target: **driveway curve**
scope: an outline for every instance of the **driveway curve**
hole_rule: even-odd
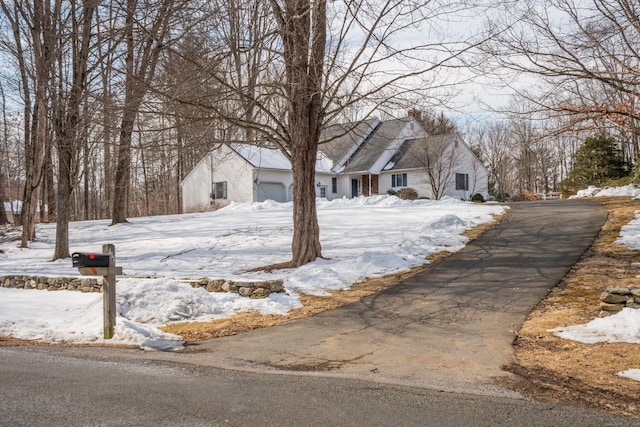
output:
[[[606,219],[606,210],[596,203],[582,200],[515,203],[501,222],[459,252],[399,285],[350,305],[275,327],[198,343],[179,356],[194,363],[239,369],[346,377],[431,388],[447,391],[509,396],[509,391],[498,386],[496,380],[510,375],[501,368],[515,360],[512,344],[517,332],[534,306],[554,288],[590,246]]]

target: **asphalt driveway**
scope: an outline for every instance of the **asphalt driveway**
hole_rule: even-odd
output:
[[[514,360],[512,342],[531,309],[558,283],[592,243],[606,218],[606,210],[592,201],[570,200],[515,203],[502,222],[462,250],[402,284],[344,307],[280,326],[198,343],[176,358],[194,363],[254,371],[273,371],[345,377],[471,393],[507,395],[511,392],[496,385],[496,378],[510,375],[501,368]]]

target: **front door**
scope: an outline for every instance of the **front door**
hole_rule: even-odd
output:
[[[360,181],[357,179],[352,179],[351,182],[351,197],[353,197],[354,198],[359,196],[360,192]]]

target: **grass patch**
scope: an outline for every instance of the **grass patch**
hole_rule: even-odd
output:
[[[514,343],[518,365],[508,368],[526,380],[512,386],[539,399],[551,401],[559,400],[569,404],[611,411],[622,415],[640,418],[640,382],[618,376],[617,372],[640,367],[640,345],[623,343],[584,344],[560,338],[548,331],[556,327],[587,323],[594,318],[607,315],[599,310],[600,294],[611,286],[640,286],[640,280],[636,277],[640,272],[632,263],[640,261],[640,251],[633,251],[615,242],[619,237],[620,228],[635,218],[635,212],[640,210],[640,201],[627,198],[596,198],[608,211],[607,221],[592,246],[559,285],[532,311]]]

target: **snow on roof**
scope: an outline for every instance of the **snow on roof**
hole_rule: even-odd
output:
[[[322,152],[318,152],[317,156],[316,165],[316,173],[332,173],[332,169],[334,164],[332,160]]]
[[[289,159],[278,149],[257,146],[246,144],[231,144],[232,149],[246,160],[254,167],[262,169],[270,169],[290,171],[292,168]],[[318,151],[316,165],[316,172],[321,173],[330,173],[333,166],[332,160],[322,153]]]
[[[263,147],[247,144],[230,144],[232,149],[246,160],[253,166],[257,168],[266,169],[291,170],[291,165],[288,159],[280,150],[276,149]]]

